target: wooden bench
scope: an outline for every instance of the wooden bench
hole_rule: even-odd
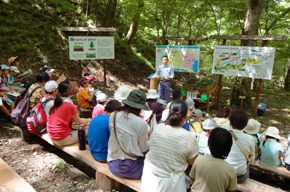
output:
[[[19,175],[4,161],[0,157],[0,191],[6,192],[24,192],[22,191],[29,192],[35,192],[35,190]]]
[[[273,168],[263,165],[257,161],[255,163],[251,164],[251,167],[255,168],[262,172],[280,176],[289,180],[290,178],[290,171],[288,171],[285,167],[281,167]]]
[[[134,180],[118,177],[111,173],[107,163],[101,163],[93,159],[90,153],[88,145],[86,150],[82,151],[78,150],[78,144],[70,145],[72,146],[59,147],[53,144],[48,135],[44,134],[41,138],[72,156],[77,159],[85,163],[89,166],[96,170],[96,178],[97,186],[101,189],[105,191],[111,191],[113,188],[118,189],[120,186],[117,184],[119,183],[128,187],[134,190],[134,191],[141,192],[141,180]],[[251,179],[249,179],[244,183],[238,185],[240,191],[247,192],[270,192],[274,191],[278,192],[282,192],[283,190],[278,189]]]

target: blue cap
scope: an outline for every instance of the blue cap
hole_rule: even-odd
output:
[[[5,64],[1,64],[1,69],[4,70],[9,70],[11,68]]]

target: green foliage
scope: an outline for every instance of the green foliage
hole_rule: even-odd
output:
[[[66,163],[64,161],[60,160],[60,161],[55,162],[52,167],[54,169],[56,169],[60,171],[64,172],[68,171],[68,167]]]

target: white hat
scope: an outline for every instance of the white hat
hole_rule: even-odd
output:
[[[159,97],[158,93],[157,95],[157,90],[153,89],[149,89],[147,95],[146,99],[158,99]]]
[[[125,100],[128,96],[129,94],[134,88],[128,85],[125,85],[121,86],[116,90],[114,94],[114,98],[119,101],[121,101]]]
[[[245,127],[243,131],[245,131],[247,133],[252,134],[256,134],[260,131],[261,125],[261,123],[260,123],[256,120],[252,118],[250,119],[249,120],[246,127]]]
[[[281,139],[281,138],[279,134],[279,129],[275,127],[271,126],[269,127],[268,127],[266,131],[265,136],[269,136],[277,139]]]
[[[185,101],[188,107],[189,106],[194,106],[195,104],[192,98],[187,98]]]
[[[107,95],[105,93],[101,92],[97,94],[96,97],[97,101],[102,103],[103,102],[107,100]]]
[[[198,117],[202,117],[203,115],[202,111],[199,109],[193,109],[192,114],[194,116]]]
[[[58,85],[56,81],[52,80],[51,80],[47,82],[46,81],[44,88],[46,92],[50,93],[54,91],[58,88]]]
[[[202,122],[203,129],[207,130],[211,130],[217,127],[218,126],[215,120],[211,119],[207,119]]]
[[[16,73],[20,73],[19,69],[15,66],[11,66],[10,69],[10,71],[12,71]]]
[[[5,64],[1,64],[1,69],[4,70],[9,70],[11,68]]]

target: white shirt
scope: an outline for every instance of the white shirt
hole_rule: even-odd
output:
[[[148,136],[148,125],[142,118],[131,113],[127,114],[126,112],[122,111],[117,113],[116,118],[116,129],[117,137],[125,152],[139,156],[144,156],[143,153],[148,150],[147,140]],[[124,160],[125,159],[136,159],[136,158],[129,156],[122,151],[119,144],[116,139],[115,132],[113,128],[113,121],[115,113],[111,113],[109,123],[110,130],[110,134],[108,146],[108,154],[107,161],[110,161],[118,159]]]
[[[288,146],[287,151],[286,151],[284,160],[286,164],[287,163],[289,166],[290,164],[290,135],[289,133],[288,140]]]
[[[233,144],[229,154],[226,160],[228,163],[232,165],[235,169],[237,174],[245,174],[247,170],[247,160],[243,153],[241,151],[236,143],[233,138]],[[249,149],[253,157],[255,156],[255,147],[254,142],[255,144],[254,138],[250,135],[247,134],[242,131],[233,129],[233,130],[237,137],[241,142],[244,146],[244,147]]]
[[[200,154],[205,155],[211,155],[211,153],[208,146],[208,141],[209,137],[207,132],[205,131],[203,131],[199,133],[195,132],[191,132],[192,135],[196,137],[198,145],[199,151]]]

